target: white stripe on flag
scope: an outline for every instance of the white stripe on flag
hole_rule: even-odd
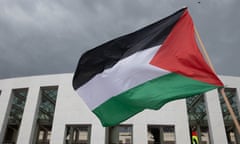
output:
[[[155,66],[149,64],[151,60],[160,47],[161,46],[155,46],[155,47],[144,50],[136,53],[126,58],[121,60],[111,68],[106,70],[101,73],[97,75],[84,85],[76,90],[77,92],[82,98],[91,110],[95,109],[97,107],[110,98],[147,81],[166,74],[170,72]]]

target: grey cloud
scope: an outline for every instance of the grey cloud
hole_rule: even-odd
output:
[[[158,20],[170,14],[183,6],[188,6],[191,14],[216,69],[219,74],[240,76],[240,72],[237,66],[238,65],[239,43],[240,31],[238,27],[240,23],[239,19],[238,0],[230,0],[226,1],[222,0],[201,1],[199,5],[196,0],[185,0],[181,1],[167,0],[160,1],[152,0],[147,1],[143,0],[130,1],[124,0],[100,0],[96,1],[76,0],[70,0],[66,1],[62,0],[38,0],[34,1],[30,0],[21,1],[13,0],[2,0],[0,3],[0,62],[0,78],[45,74],[49,74],[70,72],[74,71],[80,56],[83,52],[104,42],[130,32],[132,32],[142,27]]]

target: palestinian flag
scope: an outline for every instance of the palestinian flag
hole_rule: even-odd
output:
[[[146,109],[152,109],[157,110],[170,101],[188,97],[203,93],[210,90],[224,86],[205,61],[197,45],[195,38],[193,22],[187,8],[183,8],[171,15],[159,21],[134,32],[112,40],[84,53],[80,59],[75,73],[73,79],[73,87],[86,103],[91,110],[98,116],[103,126],[112,126],[117,124]]]

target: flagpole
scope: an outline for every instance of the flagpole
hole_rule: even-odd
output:
[[[223,97],[226,104],[228,110],[232,118],[237,129],[239,134],[240,134],[240,126],[237,119],[236,115],[235,115],[233,110],[228,99],[224,90],[224,88],[221,88],[220,90],[221,94]],[[205,47],[201,39],[197,30],[195,26],[194,27],[195,33],[196,35],[201,48],[203,51],[204,55],[206,58],[207,62],[212,70],[214,70],[212,71],[216,74],[215,70],[212,64],[207,52]]]

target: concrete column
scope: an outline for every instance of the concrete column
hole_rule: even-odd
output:
[[[175,130],[176,144],[191,144],[191,141],[189,127],[188,114],[187,110],[186,99],[180,99],[182,100],[178,100],[179,104],[179,108],[175,110],[177,111],[174,113],[177,119],[176,118]]]
[[[64,107],[60,106],[66,101],[66,97],[69,95],[69,91],[66,90],[68,90],[71,83],[69,81],[63,80],[58,84],[58,89],[56,103],[55,108],[54,117],[52,125],[52,131],[50,140],[50,144],[60,144],[65,143],[65,133],[66,123],[64,119],[62,122],[62,115],[64,112]]]
[[[36,85],[32,85],[32,86],[28,91],[28,93],[25,106],[21,123],[20,127],[19,134],[17,141],[17,144],[29,144],[33,143],[33,140],[35,132],[37,119],[38,114],[38,110],[40,102],[40,98],[39,94],[40,86]]]
[[[204,97],[205,99],[207,115],[208,117],[209,131],[211,142],[211,144],[227,144],[227,138],[226,136],[224,122],[219,99],[219,95],[217,90],[214,90],[207,92]]]
[[[8,121],[8,116],[10,112],[12,98],[11,95],[11,89],[7,88],[7,86],[3,87],[1,87],[0,104],[1,108],[0,109],[0,143],[3,143],[3,141],[7,125]]]
[[[91,128],[91,132],[90,136],[91,134],[90,139],[91,139],[90,142],[92,144],[105,144],[105,137],[106,139],[105,134],[106,133],[105,130],[107,128],[100,126],[102,125],[94,124],[93,124]]]
[[[199,142],[202,142],[201,135],[201,129],[199,125],[197,125],[197,134]]]
[[[161,127],[159,128],[160,134],[160,144],[164,143],[164,134],[163,127]]]
[[[107,128],[100,126],[102,125],[94,124],[93,123],[91,130],[91,139],[90,143],[93,144],[105,144],[105,140],[106,136],[105,137],[106,129]]]
[[[136,144],[134,143],[139,144],[147,144],[148,140],[148,134],[147,125],[145,124],[134,124],[133,127],[133,134],[132,132],[133,136],[133,143]]]

